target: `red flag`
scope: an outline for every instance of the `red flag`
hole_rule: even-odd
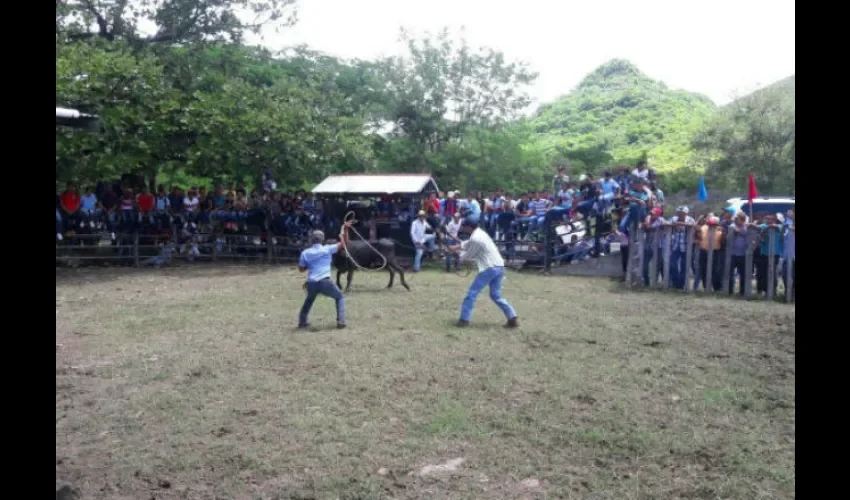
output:
[[[752,172],[748,176],[748,200],[751,205],[753,200],[758,196],[755,182]]]

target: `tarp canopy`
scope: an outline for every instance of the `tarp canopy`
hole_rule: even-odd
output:
[[[56,107],[56,125],[78,128],[95,129],[98,125],[98,118],[96,115],[83,113],[74,109]]]
[[[315,194],[355,195],[361,196],[390,194],[397,195],[422,195],[438,191],[438,186],[431,176],[424,174],[344,174],[329,176],[311,191]]]

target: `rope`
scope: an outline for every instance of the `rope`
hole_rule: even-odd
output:
[[[382,259],[383,263],[380,267],[376,269],[366,268],[362,266],[351,256],[344,238],[340,239],[346,255],[355,266],[359,269],[366,272],[371,271],[380,271],[386,268],[388,262],[385,256],[379,251],[353,227],[355,212],[353,211],[349,211],[344,218],[344,223],[351,221],[353,225],[348,229],[354,232],[364,243]]]

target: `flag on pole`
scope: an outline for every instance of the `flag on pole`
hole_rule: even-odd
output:
[[[750,215],[751,220],[753,216],[753,200],[758,196],[755,181],[752,173],[748,173],[748,200]]]
[[[758,196],[755,182],[752,172],[748,176],[748,200],[750,204]]]
[[[703,175],[699,177],[698,192],[698,197],[699,201],[705,201],[708,199],[708,195]]]

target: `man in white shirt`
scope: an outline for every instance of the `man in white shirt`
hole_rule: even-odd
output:
[[[413,272],[419,272],[422,258],[426,245],[431,253],[436,250],[434,234],[426,234],[426,229],[432,229],[426,220],[427,215],[424,210],[419,210],[417,219],[411,223],[410,235],[415,248],[415,256],[413,268]]]
[[[507,319],[506,328],[514,328],[519,326],[517,313],[509,302],[501,296],[501,288],[504,277],[504,261],[493,241],[486,232],[479,228],[476,222],[465,219],[461,230],[471,231],[470,239],[459,244],[449,247],[449,251],[461,251],[461,259],[473,260],[478,265],[479,273],[469,287],[467,294],[462,303],[461,314],[456,326],[465,328],[469,324],[476,299],[485,286],[489,286],[490,297],[503,312]]]
[[[649,175],[649,171],[645,161],[639,161],[635,169],[633,170],[631,175],[635,178],[638,178],[644,180],[648,180]]]

